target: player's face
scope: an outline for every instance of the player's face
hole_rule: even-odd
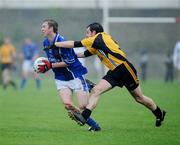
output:
[[[86,30],[86,37],[89,38],[87,37],[91,37],[95,35],[96,35],[95,31],[91,32],[89,26]]]
[[[46,37],[50,35],[52,31],[52,28],[49,27],[48,22],[44,22],[41,26],[41,30],[44,37]]]

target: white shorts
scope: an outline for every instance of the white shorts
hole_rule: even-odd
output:
[[[25,72],[33,72],[33,62],[30,60],[24,60],[22,66],[22,70]]]
[[[78,78],[75,78],[75,79],[67,81],[63,81],[55,79],[55,81],[57,89],[58,90],[66,88],[68,88],[76,92],[82,90],[87,91],[88,90],[88,86],[85,80],[84,79],[83,77],[82,80]]]

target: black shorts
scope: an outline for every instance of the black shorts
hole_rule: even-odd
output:
[[[11,69],[12,64],[11,63],[7,63],[5,64],[1,64],[1,69],[2,71],[6,69]]]
[[[112,86],[113,87],[117,86],[121,87],[125,86],[129,91],[131,91],[135,89],[139,86],[139,80],[137,76],[137,72],[135,68],[134,68],[132,64],[126,61],[126,62],[118,66],[113,70],[109,70],[105,76],[102,78],[109,82]]]

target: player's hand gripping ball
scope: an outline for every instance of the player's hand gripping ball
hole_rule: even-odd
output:
[[[52,64],[49,62],[47,58],[43,57],[40,57],[38,58],[34,61],[33,68],[35,72],[40,73],[44,73],[48,71],[48,70],[52,68]]]

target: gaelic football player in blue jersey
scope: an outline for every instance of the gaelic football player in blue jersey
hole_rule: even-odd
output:
[[[55,21],[51,19],[47,19],[42,22],[41,29],[42,33],[45,38],[43,42],[44,50],[46,54],[49,61],[44,61],[45,65],[39,65],[39,72],[44,73],[50,69],[54,72],[54,75],[55,81],[59,95],[67,111],[73,110],[78,112],[80,110],[76,107],[75,107],[72,101],[72,96],[74,90],[76,93],[79,106],[80,109],[84,109],[88,103],[88,92],[89,88],[87,83],[85,79],[84,80],[84,75],[87,74],[87,69],[83,66],[82,65],[78,59],[73,49],[69,49],[57,47],[55,46],[55,42],[60,42],[65,41],[63,37],[58,33],[58,23]],[[101,129],[99,125],[91,118],[88,118],[86,124],[90,125],[89,130],[90,131],[100,131]]]

